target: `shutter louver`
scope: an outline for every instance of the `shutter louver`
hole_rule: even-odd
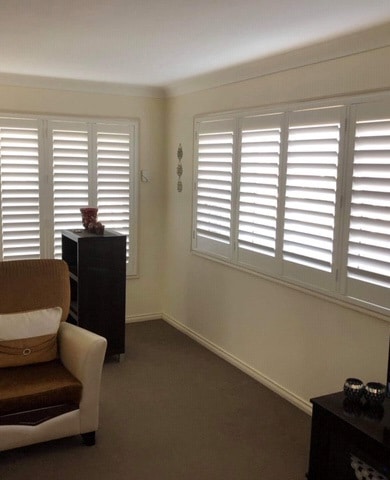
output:
[[[197,161],[197,188],[196,217],[196,244],[198,249],[226,257],[230,256],[231,234],[232,182],[233,172],[233,140],[234,122],[227,119],[199,123]]]
[[[386,108],[382,105],[375,109],[371,107],[358,109],[355,130],[355,136],[349,233],[347,271],[349,293],[377,304],[384,304],[390,307],[389,291],[390,285],[390,125],[389,104]]]
[[[1,222],[1,247],[3,260],[30,259],[40,258],[40,218],[39,195],[39,163],[38,132],[37,123],[33,121],[21,120],[15,122],[11,121],[0,122],[0,178],[1,210],[0,214]]]
[[[291,113],[289,125],[285,198],[283,253],[283,260],[319,271],[331,273],[333,268],[333,260],[336,194],[341,121],[340,116],[340,109],[328,109],[324,110]]]
[[[55,257],[61,258],[61,232],[64,230],[82,228],[81,219],[80,208],[88,206],[89,165],[89,135],[85,126],[62,124],[58,122],[53,122],[52,133],[52,146],[53,166],[54,244]]]
[[[242,120],[241,139],[240,184],[239,203],[238,240],[239,250],[239,263],[256,265],[265,259],[260,260],[261,256],[275,257],[276,245],[277,215],[279,188],[279,169],[281,146],[281,115],[266,115],[254,117],[247,117]]]
[[[96,134],[97,162],[97,203],[99,211],[99,219],[107,228],[115,230],[127,236],[127,260],[129,257],[129,231],[131,184],[130,178],[131,156],[130,139],[129,128],[123,128],[121,133],[119,125],[113,128],[98,125]]]

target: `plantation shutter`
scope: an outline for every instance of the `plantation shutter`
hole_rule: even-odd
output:
[[[242,119],[241,128],[241,145],[240,168],[239,197],[238,242],[238,260],[240,264],[256,267],[261,267],[262,271],[274,271],[275,265],[278,202],[279,190],[279,169],[281,149],[281,133],[282,115],[277,114],[246,117]]]
[[[89,177],[90,143],[88,127],[85,123],[50,121],[49,128],[51,141],[53,194],[54,249],[55,258],[61,258],[61,231],[71,229],[82,229],[80,209],[89,205]]]
[[[235,123],[233,119],[215,119],[217,120],[198,121],[196,128],[196,176],[197,180],[195,190],[196,198],[194,216],[195,223],[194,227],[193,242],[194,249],[213,254],[226,259],[231,257],[232,247],[232,193],[233,171],[234,137]]]
[[[35,259],[40,257],[41,250],[40,245],[40,226],[39,175],[38,121],[34,120],[22,119],[0,119],[0,193],[1,197],[0,206],[0,239],[1,255],[3,260],[30,259]]]
[[[134,249],[135,237],[135,232],[129,230],[130,220],[135,214],[135,191],[132,180],[136,176],[134,158],[135,138],[134,129],[130,129],[128,125],[114,125],[96,124],[97,190],[98,219],[107,227],[127,236],[127,251],[128,273],[132,273],[135,267],[134,263],[135,257],[130,255],[130,250]]]
[[[379,104],[370,104],[357,106],[355,117],[355,133],[353,153],[353,165],[348,248],[347,273],[347,295],[390,308],[390,159],[390,101]]]
[[[330,108],[295,112],[291,113],[289,119],[285,197],[283,250],[284,276],[306,284],[311,284],[324,289],[331,290],[335,288],[335,271],[333,263],[335,229],[336,197],[340,148],[340,139],[344,108]]]

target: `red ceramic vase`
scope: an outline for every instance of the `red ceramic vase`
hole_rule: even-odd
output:
[[[91,223],[95,224],[97,220],[97,216],[98,208],[94,207],[83,207],[85,208],[80,208],[80,210],[82,218],[82,223],[85,229],[88,229],[88,227]]]

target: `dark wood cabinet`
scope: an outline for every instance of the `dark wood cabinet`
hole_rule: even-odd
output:
[[[348,401],[342,392],[311,399],[313,407],[309,469],[307,476],[309,480],[355,480],[359,478],[370,478],[355,473],[357,469],[366,470],[370,468],[377,473],[372,478],[378,478],[390,479],[390,399],[386,398],[383,405],[375,406]]]
[[[107,355],[122,355],[125,351],[125,298],[126,276],[126,236],[110,230],[106,230],[103,235],[92,234],[84,230],[69,230],[62,233],[62,258],[68,263],[70,274],[71,296],[71,303],[69,321],[105,337],[108,343],[107,348]]]

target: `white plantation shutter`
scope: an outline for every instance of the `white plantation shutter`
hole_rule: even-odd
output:
[[[293,106],[284,110],[261,110],[205,116],[195,121],[195,177],[193,250],[216,257],[228,263],[277,278],[355,304],[388,314],[390,310],[390,96],[381,95],[374,102],[370,97],[349,98],[342,104],[308,104],[306,108]]]
[[[80,208],[88,206],[89,202],[89,186],[90,178],[89,173],[90,143],[88,126],[84,123],[74,123],[53,121],[49,123],[49,128],[51,140],[53,195],[54,246],[55,257],[61,258],[61,232],[65,230],[82,228]]]
[[[127,275],[136,275],[137,257],[138,146],[138,121],[102,121],[61,118],[21,118],[0,116],[0,260],[23,258],[61,258],[61,234],[63,230],[82,229],[80,207],[98,206],[98,218],[108,229],[117,231],[127,236]]]
[[[232,230],[232,195],[234,139],[234,122],[231,118],[206,121],[198,121],[196,128],[197,132],[196,153],[196,197],[194,217],[195,222],[194,231],[194,249],[214,254],[228,259],[231,255],[232,240],[231,236]]]
[[[352,182],[347,267],[347,295],[362,299],[378,305],[385,305],[390,309],[390,166],[390,102],[384,103],[358,106],[356,110],[355,136],[353,154]]]
[[[36,120],[28,120],[0,119],[0,192],[1,196],[0,205],[0,218],[1,222],[0,229],[0,252],[3,260],[26,259],[39,258],[41,253],[40,242],[40,212],[39,189],[39,159],[38,136],[38,124]]]
[[[330,289],[334,288],[335,274],[333,262],[336,206],[336,192],[338,184],[338,170],[340,150],[340,138],[344,115],[344,108],[330,108],[296,112],[292,112],[289,117],[289,129],[288,133],[283,242],[284,275],[300,282],[316,285],[317,287]]]
[[[274,262],[276,251],[277,217],[279,191],[279,169],[281,149],[281,127],[283,116],[279,114],[275,115],[262,115],[242,118],[241,127],[241,147],[239,193],[238,248],[238,262],[244,265],[259,266],[266,270],[275,270]]]
[[[134,269],[134,257],[130,257],[130,251],[134,248],[135,232],[130,230],[130,220],[135,214],[134,210],[135,202],[135,189],[132,181],[135,177],[136,173],[134,160],[135,134],[134,128],[130,129],[128,125],[113,125],[99,124],[95,127],[96,135],[97,190],[98,219],[108,228],[119,232],[127,236],[127,259],[129,263],[129,270]]]

